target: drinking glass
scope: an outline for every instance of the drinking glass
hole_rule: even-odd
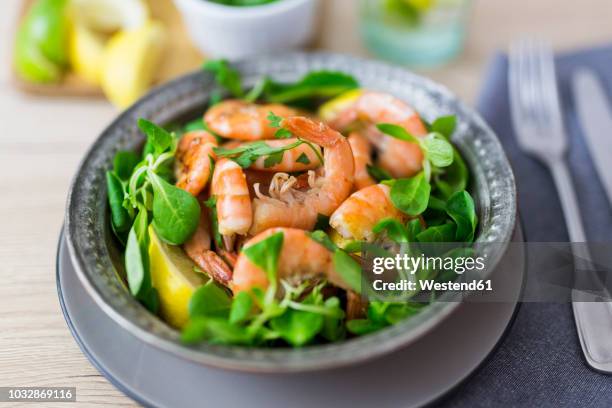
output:
[[[467,19],[470,7],[470,0],[361,0],[360,7],[361,24],[360,28],[362,37],[365,44],[370,51],[379,57],[397,63],[415,66],[431,66],[443,64],[458,55],[462,51],[466,31]]]

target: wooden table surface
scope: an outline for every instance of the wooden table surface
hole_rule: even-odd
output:
[[[58,236],[63,219],[67,188],[79,161],[87,148],[118,112],[104,100],[36,97],[21,94],[12,87],[10,81],[11,40],[19,4],[19,0],[2,0],[0,4],[0,178],[0,357],[0,386],[76,386],[79,405],[131,406],[136,404],[104,379],[82,354],[69,332],[60,310],[55,283],[55,259]],[[470,103],[474,101],[487,60],[493,52],[505,49],[510,40],[525,34],[536,34],[547,39],[558,49],[567,49],[612,41],[612,2],[608,0],[479,0],[475,0],[468,42],[464,54],[450,66],[423,73],[446,85]],[[323,19],[319,41],[320,48],[328,50],[367,56],[355,34],[357,0],[324,0]]]

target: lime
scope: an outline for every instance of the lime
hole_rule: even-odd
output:
[[[15,68],[20,77],[28,81],[41,83],[56,82],[61,78],[63,68],[67,61],[67,45],[69,28],[66,9],[67,0],[38,0],[32,5],[18,31],[14,50],[15,56]]]

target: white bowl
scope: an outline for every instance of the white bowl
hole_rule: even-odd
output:
[[[182,15],[192,39],[202,52],[209,57],[235,59],[252,56],[263,53],[287,50],[304,45],[313,37],[319,0],[280,0],[266,5],[247,7],[236,7],[223,5],[204,0],[174,0]]]

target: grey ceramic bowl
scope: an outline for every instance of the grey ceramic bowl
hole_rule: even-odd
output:
[[[223,368],[257,372],[293,372],[322,369],[357,363],[406,346],[443,321],[458,306],[458,302],[437,302],[429,306],[420,314],[401,323],[373,334],[335,344],[311,346],[300,349],[260,349],[203,344],[196,347],[187,347],[179,342],[179,333],[143,308],[128,292],[118,278],[121,267],[109,223],[104,172],[111,167],[113,157],[118,150],[135,149],[142,145],[143,139],[137,128],[137,118],[145,118],[161,124],[192,118],[203,111],[211,92],[216,88],[211,75],[196,72],[180,78],[153,91],[116,119],[100,136],[85,156],[73,181],[68,198],[65,229],[71,257],[79,277],[88,292],[101,308],[122,327],[149,344],[192,361]],[[403,69],[382,63],[333,54],[288,54],[261,57],[238,63],[236,67],[241,71],[246,86],[252,86],[264,74],[281,81],[292,81],[313,70],[339,70],[354,75],[364,87],[391,93],[409,102],[428,120],[447,114],[457,115],[459,125],[453,140],[464,156],[472,173],[472,187],[479,213],[479,242],[509,242],[515,224],[516,204],[514,178],[508,161],[496,136],[480,117],[443,87]],[[494,253],[489,254],[489,266],[496,265],[505,247],[496,244]]]

